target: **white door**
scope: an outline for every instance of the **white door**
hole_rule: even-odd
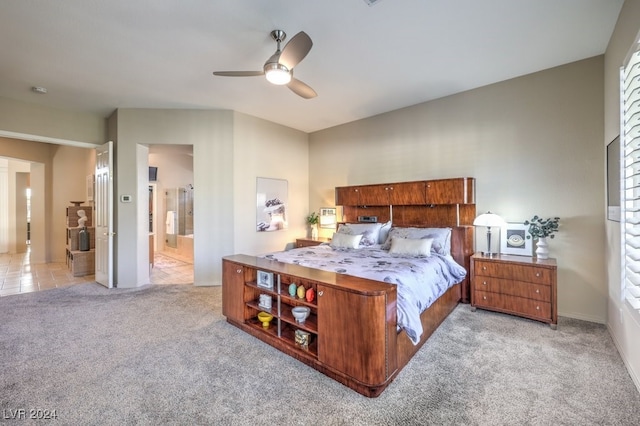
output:
[[[111,173],[113,166],[113,142],[110,141],[96,149],[95,192],[94,190],[95,212],[95,278],[97,282],[109,288],[113,288],[113,237],[115,234],[113,231],[113,179]]]

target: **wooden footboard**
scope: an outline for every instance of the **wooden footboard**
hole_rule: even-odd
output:
[[[451,288],[420,316],[424,331],[418,346],[412,344],[405,332],[397,333],[397,290],[395,285],[251,256],[235,255],[223,258],[223,312],[228,322],[360,393],[368,397],[376,397],[385,389],[438,326],[455,307],[460,299],[460,283]],[[292,308],[298,306],[309,307],[310,315],[302,324],[292,316]],[[302,287],[315,297],[301,297],[289,291],[292,285],[298,288]],[[265,322],[257,315],[261,312],[268,312],[272,317]],[[271,299],[271,309],[261,305],[263,297]]]
[[[423,328],[423,333],[419,343],[415,346],[404,331],[399,332],[397,338],[397,354],[398,372],[402,369],[452,311],[456,308],[460,300],[461,288],[461,284],[457,284],[452,287],[443,295],[439,298],[426,310],[421,315],[421,321]]]

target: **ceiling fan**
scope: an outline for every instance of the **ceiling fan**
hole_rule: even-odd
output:
[[[260,76],[264,75],[269,82],[276,85],[285,85],[296,94],[306,99],[316,97],[317,93],[309,86],[303,82],[293,77],[293,69],[309,52],[313,44],[311,38],[303,31],[296,34],[281,50],[280,45],[286,38],[286,33],[281,30],[273,30],[270,34],[277,44],[277,50],[265,63],[262,71],[216,71],[212,73],[217,76],[239,77]]]

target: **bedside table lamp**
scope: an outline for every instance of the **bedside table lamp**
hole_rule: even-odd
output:
[[[487,251],[482,254],[486,256],[490,257],[498,253],[496,252],[492,252],[491,247],[491,227],[503,227],[507,223],[499,216],[488,211],[487,213],[482,214],[475,218],[473,225],[487,228]]]

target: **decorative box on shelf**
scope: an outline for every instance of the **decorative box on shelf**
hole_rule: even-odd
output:
[[[263,271],[259,270],[258,272],[257,270],[257,286],[260,287],[269,289],[273,289],[274,282],[273,281],[273,273]]]

